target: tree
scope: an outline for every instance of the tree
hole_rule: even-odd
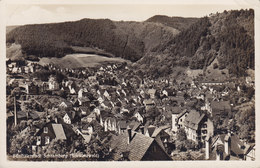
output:
[[[213,64],[213,69],[217,69],[218,68],[218,64],[216,63]]]
[[[187,136],[185,131],[184,128],[180,128],[177,132],[177,140],[179,141],[183,141],[187,140]]]

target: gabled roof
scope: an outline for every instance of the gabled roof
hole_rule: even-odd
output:
[[[172,106],[166,106],[165,109],[167,111],[169,111],[173,114],[180,114],[182,112],[183,108],[182,107]]]
[[[141,123],[136,121],[132,121],[127,125],[132,129],[130,130],[136,131],[141,124]]]
[[[39,115],[35,112],[30,112],[29,114],[32,119],[38,119],[39,117]]]
[[[56,139],[66,140],[66,138],[64,130],[62,126],[62,124],[52,124],[53,129],[56,137]]]
[[[211,103],[212,113],[214,114],[227,113],[231,111],[230,101],[218,101],[220,102],[216,101],[212,101]]]
[[[192,110],[185,119],[184,124],[187,127],[197,130],[198,128],[198,126],[201,121],[204,117],[205,116],[204,112],[203,114],[201,114],[198,112],[194,110]]]
[[[155,139],[146,136],[142,134],[136,132],[132,132],[132,135],[133,137],[130,143],[128,145],[128,132],[126,132],[118,136],[114,136],[112,137],[111,146],[112,149],[117,149],[117,151],[115,155],[115,160],[117,160],[120,158],[120,154],[123,152],[125,152],[129,151],[129,157],[128,155],[129,160],[134,161],[138,161],[142,160],[143,157],[151,145],[154,140]]]
[[[19,119],[24,118],[28,117],[27,116],[26,112],[22,111],[18,111],[17,114],[17,118]]]
[[[183,110],[177,117],[179,119],[185,114],[189,112],[187,110]]]

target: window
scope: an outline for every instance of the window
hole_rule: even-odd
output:
[[[180,122],[182,122],[182,119],[180,119]]]
[[[41,136],[37,136],[37,140],[36,145],[40,145],[41,143]]]
[[[48,133],[48,127],[44,127],[44,133]]]
[[[156,152],[156,145],[153,145],[152,148],[152,152]]]
[[[46,145],[50,143],[50,138],[51,137],[47,136],[45,138],[45,145]]]

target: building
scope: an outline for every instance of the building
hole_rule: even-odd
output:
[[[48,85],[49,83],[49,90],[59,90],[59,83],[58,83],[56,78],[52,76],[49,78]]]
[[[207,136],[212,136],[214,131],[214,128],[213,123],[204,113],[195,111],[196,110],[191,110],[185,119],[184,124],[185,132],[186,130],[187,139],[190,139],[196,142],[200,142],[204,143]]]
[[[226,115],[227,117],[229,113],[230,115],[231,110],[230,101],[212,101],[211,104],[210,112],[212,116],[213,117],[220,116],[218,117],[226,118]]]
[[[236,135],[226,134],[221,134],[213,137],[207,137],[206,142],[205,155],[205,159],[210,160],[254,160],[255,158],[254,144],[250,145],[251,144],[246,144],[239,139]]]
[[[118,136],[112,136],[110,146],[111,150],[115,149],[116,153],[114,155],[114,160],[122,160],[139,161],[144,160],[148,161],[163,160],[172,160],[168,154],[165,151],[157,142],[154,138],[148,137],[142,134],[131,130],[132,129],[127,129],[127,131],[123,133]]]
[[[179,128],[183,128],[184,127],[184,123],[186,116],[187,118],[188,112],[187,110],[184,110],[178,107],[173,108],[174,110],[172,112],[172,131],[177,132],[177,131]]]
[[[36,142],[36,146],[43,146],[47,145],[54,139],[61,140],[65,140],[67,139],[62,124],[52,123],[48,123],[42,127],[36,134],[36,138],[37,138]]]

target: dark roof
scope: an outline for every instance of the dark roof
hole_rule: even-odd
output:
[[[17,114],[17,118],[20,119],[28,117],[27,116],[26,112],[22,111],[18,111]]]
[[[38,119],[39,117],[39,115],[35,112],[30,112],[29,114],[32,119]]]
[[[155,126],[149,126],[147,129],[149,135],[151,138],[156,128]]]
[[[173,114],[180,114],[182,112],[183,108],[175,106],[166,106],[165,109],[167,111],[169,111]]]
[[[198,125],[204,117],[205,116],[204,112],[203,114],[201,114],[198,112],[194,110],[192,110],[185,119],[184,124],[185,126],[196,130],[198,129]]]
[[[130,130],[136,131],[141,124],[141,123],[136,121],[132,121],[127,125],[132,129]]]
[[[211,104],[212,112],[214,116],[214,114],[229,113],[231,110],[230,101],[218,101],[220,102],[216,101],[212,101]]]
[[[126,121],[120,121],[119,120],[118,125],[121,129],[126,129],[127,128],[127,124]]]
[[[129,152],[129,157],[128,155],[129,160],[133,161],[137,161],[142,160],[143,157],[151,145],[154,140],[155,139],[146,136],[142,134],[135,132],[132,131],[132,135],[133,137],[130,143],[128,145],[128,132],[126,132],[118,136],[114,136],[112,137],[111,146],[112,149],[117,149],[117,151],[115,155],[115,160],[118,160],[121,156],[119,155],[123,152]]]
[[[87,97],[83,97],[78,99],[82,102],[89,102],[91,100]]]
[[[179,119],[180,118],[185,114],[189,112],[187,110],[183,110],[178,116],[177,118]]]

